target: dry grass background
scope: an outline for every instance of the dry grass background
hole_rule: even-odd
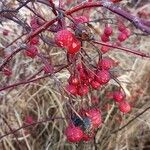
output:
[[[150,150],[150,110],[149,110],[135,120],[125,128],[116,134],[110,134],[111,130],[121,127],[150,105],[150,59],[146,59],[114,49],[106,55],[120,62],[119,67],[120,65],[119,71],[120,75],[119,79],[121,84],[126,92],[128,101],[129,101],[134,105],[131,113],[124,115],[117,111],[116,106],[111,103],[111,109],[103,113],[103,124],[97,133],[95,139],[99,144],[95,145],[93,141],[87,143],[71,144],[65,141],[64,130],[67,124],[67,120],[58,119],[39,124],[29,128],[18,131],[16,135],[23,150],[54,150],[58,149],[63,150],[92,150],[97,148],[99,150]],[[3,135],[10,130],[2,118],[6,120],[12,129],[16,129],[24,124],[24,120],[26,116],[32,116],[37,121],[50,117],[61,117],[65,118],[67,114],[66,104],[69,99],[64,94],[61,86],[64,86],[69,75],[68,71],[64,70],[56,74],[56,75],[28,85],[22,85],[13,89],[0,92],[0,112],[1,116],[0,121],[0,135]],[[22,53],[16,55],[11,65],[13,69],[13,73],[12,78],[8,79],[0,74],[0,86],[5,86],[6,84],[10,84],[33,74],[41,65],[39,61],[25,58]],[[130,37],[130,39],[126,41],[125,46],[130,48],[131,47],[142,50],[144,52],[149,52],[150,48],[150,38],[145,36],[134,36],[136,35]],[[7,20],[4,26],[0,26],[0,30],[5,27],[11,31],[10,36],[6,37],[0,36],[0,47],[9,43],[19,35],[21,34],[21,29],[18,30],[18,26]],[[48,55],[53,57],[53,63],[58,64],[64,63],[65,59],[65,53],[60,51],[56,48],[48,47],[45,45],[40,45],[40,51],[46,52]],[[10,135],[0,140],[0,150],[15,150],[19,149],[14,135]],[[131,4],[131,0],[127,1],[126,0],[122,2],[122,6],[126,6],[133,12],[135,12],[142,7],[146,5],[139,1],[140,7],[136,7],[133,2],[129,7],[128,3]],[[39,8],[40,13],[44,14],[48,20],[53,17],[42,4]],[[23,8],[20,12],[22,19],[28,19],[30,15],[30,12]],[[102,108],[108,100],[104,97],[101,101],[99,107]],[[106,88],[101,91],[97,91],[97,95],[101,98],[106,91]],[[111,90],[116,83],[111,80],[111,85],[107,88]],[[101,30],[101,24],[95,23],[94,26],[100,30]],[[92,58],[97,57],[96,53],[89,51]],[[97,17],[96,11],[92,11],[91,17]],[[13,46],[14,48],[23,41],[23,39]],[[6,49],[7,53],[11,52],[11,48]],[[108,11],[105,15],[112,16]],[[122,122],[117,121],[122,116]],[[109,137],[104,140],[101,140],[107,136]],[[131,25],[127,23],[127,25]],[[132,71],[125,71],[130,70]]]

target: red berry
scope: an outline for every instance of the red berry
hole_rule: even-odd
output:
[[[80,80],[86,80],[87,79],[87,75],[84,70],[80,70],[79,72],[80,78]]]
[[[100,88],[101,86],[102,85],[98,82],[99,81],[93,80],[91,83],[92,88],[96,90]]]
[[[77,142],[81,141],[81,140],[83,137],[83,131],[78,127],[72,126],[74,125],[70,125],[66,128],[65,132],[66,138],[67,136],[67,141],[72,142]]]
[[[113,93],[113,97],[116,102],[122,102],[124,100],[124,96],[125,97],[123,92],[121,91],[114,91]]]
[[[38,51],[36,47],[34,46],[30,46],[25,52],[26,55],[32,58],[33,58],[37,55]]]
[[[70,76],[70,78],[68,80],[70,84],[77,86],[79,83],[79,79],[78,78],[74,76]]]
[[[103,45],[100,50],[101,50],[101,52],[105,53],[109,51],[110,49],[110,47],[109,46],[105,46]]]
[[[112,35],[113,31],[111,26],[106,26],[104,30],[104,34],[107,36],[108,36]]]
[[[74,37],[72,41],[71,40],[69,47],[68,45],[67,52],[70,54],[74,54],[78,52],[81,48],[81,42],[77,39]]]
[[[12,72],[10,68],[5,67],[3,70],[4,75],[8,76],[12,75]]]
[[[99,70],[101,71],[98,71],[96,78],[97,81],[101,84],[105,84],[109,82],[110,78],[110,73],[108,71],[104,70]]]
[[[81,46],[81,42],[77,39],[73,33],[66,29],[64,30],[58,31],[55,35],[55,41],[57,44],[58,45],[61,47],[62,47],[66,48],[69,54],[74,54],[80,50]]]
[[[86,142],[92,140],[95,134],[94,132],[89,134],[92,134],[90,135],[84,133],[82,139],[82,140]]]
[[[73,18],[74,20],[77,24],[81,23],[85,23],[89,21],[87,17],[83,16],[78,16]]]
[[[94,129],[99,127],[102,123],[101,113],[100,110],[93,108],[94,109],[89,109],[87,112],[86,110],[86,114],[85,112],[86,116],[90,118],[92,122],[92,125]]]
[[[128,38],[131,34],[131,30],[127,28],[123,31],[124,35],[125,33]]]
[[[70,94],[75,95],[77,94],[77,87],[73,85],[70,84],[66,86],[66,89]]]
[[[131,107],[129,103],[125,101],[124,101],[120,103],[119,104],[119,110],[124,113],[127,113],[131,111]]]
[[[89,91],[89,87],[86,85],[81,85],[78,89],[78,94],[79,96],[83,96],[87,94]]]
[[[73,33],[66,29],[58,31],[55,35],[55,42],[56,42],[58,46],[66,48],[68,48],[68,47],[73,40]]]
[[[127,39],[127,35],[125,33],[121,32],[118,36],[118,40],[121,42],[125,41]]]
[[[98,67],[102,68],[100,69],[108,70],[112,68],[113,64],[113,60],[111,58],[107,57],[102,59],[101,59],[98,64]]]
[[[108,42],[109,40],[109,36],[108,36],[104,34],[100,36],[102,37],[101,38],[102,42]]]

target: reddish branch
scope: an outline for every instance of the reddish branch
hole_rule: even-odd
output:
[[[93,41],[93,43],[102,45],[106,46],[120,50],[125,51],[123,52],[128,52],[142,57],[149,58],[150,58],[150,55],[148,54],[146,54],[140,51],[134,50],[124,47],[122,47],[114,45],[101,42],[97,41]]]

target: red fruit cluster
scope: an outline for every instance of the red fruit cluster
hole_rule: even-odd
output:
[[[129,28],[126,28],[124,24],[122,23],[121,22],[118,26],[118,29],[120,32],[118,36],[118,41],[122,42],[126,40],[128,37],[129,39],[129,37],[131,34],[131,32]]]
[[[125,96],[123,92],[119,90],[120,91],[114,91],[113,94],[113,98],[118,104],[119,110],[124,113],[127,113],[131,111],[131,107],[129,103],[126,101],[125,100]]]
[[[76,67],[76,71],[77,69],[78,71],[74,76],[70,76],[69,80],[68,78],[68,83],[70,83],[66,86],[66,90],[71,94],[77,96],[77,95],[82,96],[84,96],[89,93],[88,92],[90,87],[94,89],[94,90],[98,90],[101,86],[107,84],[111,78],[109,70],[113,67],[113,65],[114,61],[108,57],[104,58],[103,58],[98,62],[97,67],[98,65],[97,70],[89,70],[89,68],[87,69],[84,65],[80,64],[79,63]]]
[[[67,49],[68,54],[74,54],[80,51],[81,47],[81,43],[72,32],[66,29],[58,31],[55,35],[55,41],[57,44],[59,46]]]
[[[110,38],[111,34],[112,36],[113,31],[112,27],[107,25],[104,29],[103,34],[102,33],[101,38],[102,42],[109,42]]]
[[[93,108],[91,108],[93,109],[83,110],[80,112],[81,116],[83,119],[84,120],[79,120],[83,123],[77,125],[75,124],[73,123],[75,122],[70,123],[68,127],[66,128],[65,132],[66,138],[67,136],[67,141],[75,143],[77,142],[84,141],[88,141],[92,139],[93,139],[94,135],[95,135],[95,131],[102,123],[101,113],[99,109]],[[88,134],[87,132],[88,130]]]

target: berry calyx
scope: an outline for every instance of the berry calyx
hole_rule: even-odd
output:
[[[124,101],[120,103],[119,104],[119,110],[124,113],[127,113],[131,111],[131,106],[128,102]]]
[[[65,132],[66,138],[67,136],[67,141],[69,142],[73,142],[73,143],[81,141],[81,140],[83,137],[83,131],[78,127],[72,126],[74,125],[70,125],[66,128]]]

